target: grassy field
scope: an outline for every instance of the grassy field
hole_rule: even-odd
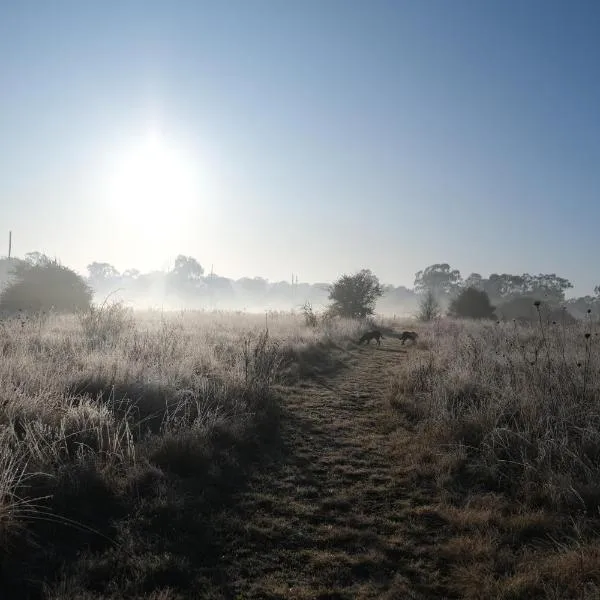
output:
[[[403,440],[405,453],[410,448],[411,459],[406,468],[415,485],[428,485],[442,496],[440,504],[424,509],[423,515],[452,534],[439,548],[440,568],[444,570],[449,592],[461,598],[600,598],[600,514],[600,328],[590,320],[571,325],[547,321],[542,316],[532,327],[508,323],[469,323],[447,320],[422,329],[422,350],[408,356],[389,386],[388,399],[406,420],[412,435]]]
[[[407,321],[380,323],[386,335],[381,345],[357,346],[361,325],[333,319],[309,328],[302,317],[288,314],[251,315],[238,313],[131,313],[116,305],[75,317],[20,318],[0,321],[0,598],[70,599],[301,598],[470,598],[600,598],[600,366],[598,325],[587,321],[569,325],[541,320],[536,324],[462,322],[445,319],[426,325]],[[418,343],[402,345],[393,334],[406,328],[419,331]]]
[[[189,495],[194,495],[194,510],[210,514],[212,505],[222,505],[249,466],[278,436],[278,406],[272,384],[295,379],[335,367],[336,344],[356,336],[357,324],[338,322],[317,328],[307,328],[300,317],[278,314],[261,315],[206,313],[134,314],[114,304],[78,317],[25,317],[0,321],[0,597],[46,597],[62,577],[65,583],[57,598],[95,588],[94,579],[113,581],[100,589],[109,594],[116,585],[125,596],[159,587],[160,577],[188,577],[185,564],[174,565],[168,551],[158,551],[153,540],[165,534],[163,528],[182,516],[183,504]],[[211,539],[210,518],[188,523],[196,531],[192,553],[214,555],[216,541]]]

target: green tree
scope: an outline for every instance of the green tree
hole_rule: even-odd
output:
[[[458,296],[451,301],[449,309],[449,314],[456,317],[480,319],[492,319],[496,318],[494,311],[495,309],[491,304],[488,294],[484,291],[479,290],[473,287],[469,287],[460,292]]]
[[[351,318],[362,318],[373,314],[377,299],[383,295],[383,290],[378,278],[369,269],[364,269],[353,275],[344,275],[329,287],[329,300],[333,301],[330,307],[331,314]]]

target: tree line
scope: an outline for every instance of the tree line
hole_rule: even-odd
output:
[[[506,317],[537,300],[551,307],[565,306],[574,317],[582,317],[590,311],[600,315],[600,285],[594,287],[594,295],[565,299],[566,292],[573,287],[569,280],[554,274],[491,274],[486,277],[474,272],[465,278],[447,263],[437,263],[415,273],[413,288],[382,284],[376,276],[366,269],[352,275],[344,275],[332,284],[324,282],[312,284],[289,281],[272,282],[260,277],[245,277],[235,280],[207,272],[195,257],[179,255],[169,270],[143,273],[134,268],[121,272],[108,262],[93,262],[88,265],[85,277],[72,273],[73,281],[65,287],[68,269],[42,253],[32,251],[23,258],[0,259],[0,283],[6,306],[6,292],[10,285],[20,284],[19,294],[30,296],[41,293],[35,289],[53,288],[51,271],[64,290],[82,289],[81,284],[86,285],[92,296],[99,299],[115,293],[126,301],[164,303],[183,308],[234,309],[261,309],[265,308],[294,309],[304,305],[326,306],[353,316],[365,316],[364,306],[368,306],[381,312],[415,313],[423,308],[423,303],[427,298],[435,312],[447,312],[462,292],[470,288],[472,299],[478,292],[485,295],[500,315]],[[13,288],[13,302],[24,304],[17,294]]]

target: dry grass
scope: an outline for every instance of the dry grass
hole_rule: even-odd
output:
[[[306,326],[304,317],[273,313],[266,316],[227,313],[133,314],[116,306],[76,318],[51,317],[3,322],[0,344],[0,596],[10,598],[230,598],[333,598],[596,598],[600,596],[600,429],[600,363],[596,325],[539,322],[536,327],[446,320],[418,327],[418,343],[402,346],[392,333],[416,327],[400,320],[377,323],[386,336],[381,346],[359,347],[354,344],[367,325],[324,319]]]
[[[548,322],[541,315],[537,324],[531,327],[509,323],[483,323],[442,320],[421,330],[421,351],[409,354],[389,388],[389,401],[406,419],[413,431],[411,459],[406,468],[414,481],[442,494],[444,501],[431,509],[453,534],[440,550],[449,590],[463,598],[597,598],[600,591],[600,552],[598,511],[600,504],[600,342],[598,324],[588,321],[570,325]]]
[[[177,597],[168,590],[178,585],[169,580],[189,577],[187,565],[174,561],[172,550],[158,550],[154,539],[169,522],[176,530],[180,512],[192,494],[197,520],[181,526],[195,531],[194,551],[201,554],[216,551],[209,520],[197,516],[224,502],[233,485],[237,485],[250,462],[278,437],[278,410],[273,384],[333,369],[344,354],[343,345],[357,336],[358,325],[337,320],[312,329],[305,326],[301,318],[277,313],[269,313],[265,332],[265,315],[186,312],[177,314],[145,313],[136,315],[114,304],[77,317],[44,316],[0,321],[0,597],[54,597],[45,583],[66,568],[63,598],[74,588],[81,598],[91,589],[101,589],[110,596],[106,581],[128,582],[131,590],[160,590],[164,598]]]

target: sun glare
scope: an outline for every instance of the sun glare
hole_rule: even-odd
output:
[[[109,193],[111,203],[120,221],[130,224],[135,223],[143,226],[158,227],[171,223],[176,219],[182,219],[194,206],[197,192],[196,171],[190,161],[157,134],[153,132],[148,134],[142,141],[131,145],[117,159],[112,174]]]

